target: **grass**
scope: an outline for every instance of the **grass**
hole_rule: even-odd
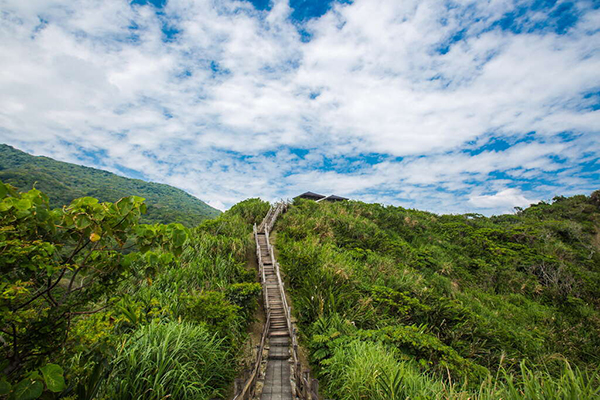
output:
[[[311,362],[328,397],[344,399],[414,398],[507,399],[527,398],[590,399],[599,396],[600,384],[597,367],[600,363],[600,249],[595,238],[600,226],[600,208],[587,196],[575,196],[533,206],[516,214],[489,218],[477,215],[437,215],[425,212],[358,202],[320,203],[298,200],[278,223],[277,248],[303,338],[310,351]]]
[[[366,342],[355,340],[339,346],[333,351],[333,356],[322,363],[321,377],[326,381],[327,395],[339,400],[388,400],[403,399],[508,400],[592,400],[600,397],[600,376],[598,372],[584,372],[564,360],[562,373],[558,376],[552,375],[541,368],[528,367],[524,361],[520,365],[520,370],[515,373],[500,367],[496,376],[489,375],[478,387],[469,388],[467,384],[440,379],[428,374],[424,374],[418,365],[402,356],[392,349],[380,343]]]
[[[211,399],[223,397],[237,371],[248,324],[252,319],[260,288],[256,281],[255,272],[246,268],[248,256],[253,254],[252,224],[266,214],[269,204],[256,199],[240,203],[218,217],[189,230],[181,255],[173,258],[162,258],[162,250],[156,250],[157,257],[138,259],[131,264],[128,276],[114,291],[114,306],[101,313],[78,321],[71,338],[72,342],[87,343],[80,353],[74,355],[71,364],[77,366],[68,372],[70,379],[77,384],[77,391],[83,393],[98,393],[97,398],[126,400],[143,399]],[[102,386],[96,391],[95,365],[99,362],[90,358],[86,352],[91,348],[98,349],[94,355],[104,365],[107,376]]]
[[[233,371],[230,352],[222,345],[222,341],[203,326],[173,322],[163,324],[155,322],[141,328],[126,339],[113,362],[114,366],[107,382],[108,387],[106,393],[108,398],[123,400],[149,400],[169,398],[188,400],[210,399],[221,394],[223,386],[232,378]]]
[[[332,357],[326,361],[322,375],[327,378],[327,393],[334,398],[342,400],[360,400],[364,399],[381,400],[390,400],[412,398],[431,398],[443,390],[442,384],[422,374],[412,362],[398,362],[393,351],[379,343],[353,341],[336,349]]]

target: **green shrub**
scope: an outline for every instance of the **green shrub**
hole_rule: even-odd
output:
[[[378,400],[403,399],[411,398],[416,399],[422,399],[433,398],[435,394],[441,390],[442,385],[421,373],[418,367],[409,361],[398,361],[393,352],[388,348],[379,343],[355,340],[336,348],[333,356],[323,362],[322,376],[326,377],[327,387],[326,385],[327,395],[340,400],[357,400],[361,399]]]
[[[219,339],[204,326],[173,322],[164,324],[153,323],[141,328],[124,341],[117,356],[113,361],[113,369],[106,383],[104,396],[111,399],[130,400],[148,400],[169,398],[178,399],[209,399],[222,394],[222,387],[232,378],[233,372],[231,355]]]
[[[247,320],[251,317],[258,304],[257,299],[262,289],[261,283],[237,283],[229,286],[226,290],[225,296],[230,303],[235,305],[240,308],[240,312]]]
[[[387,349],[398,359],[442,385],[442,391],[430,398],[486,398],[484,392],[478,393],[473,386],[482,382],[482,388],[492,381],[491,398],[501,398],[500,385],[510,379],[521,385],[536,380],[546,385],[574,384],[555,356],[559,353],[580,370],[574,374],[579,379],[599,364],[600,334],[600,211],[592,200],[584,195],[557,199],[553,204],[541,203],[511,215],[488,217],[475,214],[438,216],[431,213],[359,202],[317,203],[298,199],[278,224],[277,247],[281,264],[293,302],[294,312],[309,347],[313,365],[327,387],[342,398],[377,398],[380,389],[371,384],[369,391],[356,382],[349,393],[334,392],[333,388],[354,380],[341,379],[329,365],[349,343],[366,343]],[[401,380],[396,372],[380,377],[393,387]],[[528,379],[520,365],[523,360],[530,364],[534,380]],[[414,395],[429,397],[431,391]],[[599,387],[593,379],[590,387]]]

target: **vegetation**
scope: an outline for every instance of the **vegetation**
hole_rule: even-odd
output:
[[[278,224],[277,246],[301,330],[313,365],[329,398],[341,399],[451,398],[458,399],[591,399],[600,396],[600,212],[600,191],[589,196],[557,197],[552,204],[541,203],[515,213],[487,218],[476,214],[439,216],[431,213],[357,202],[321,203],[298,199]]]
[[[600,190],[589,196],[562,197],[505,215],[487,218],[477,214],[444,215],[357,202],[321,203],[298,199],[277,224],[276,244],[305,346],[328,399],[591,399],[600,397]],[[219,216],[192,228],[179,224],[139,224],[147,208],[143,198],[134,195],[106,203],[88,195],[72,200],[67,206],[54,208],[48,196],[36,188],[20,193],[14,186],[0,183],[0,399],[223,399],[236,372],[248,324],[254,316],[261,287],[246,261],[253,256],[252,224],[261,222],[270,205],[258,199],[245,200]]]
[[[253,253],[252,224],[263,217],[269,205],[257,199],[242,202],[217,218],[190,229],[180,224],[160,225],[142,225],[137,222],[147,207],[141,197],[132,196],[110,203],[87,197],[73,200],[67,208],[51,209],[47,195],[36,189],[20,193],[12,186],[0,183],[0,361],[0,398],[18,399],[53,398],[86,399],[205,399],[223,396],[236,371],[236,365],[248,323],[252,318],[260,288],[253,271],[246,268],[247,257]]]
[[[58,208],[71,203],[74,199],[84,197],[94,197],[101,201],[116,202],[122,197],[134,195],[146,198],[147,212],[142,217],[143,223],[180,223],[188,227],[195,226],[204,220],[218,216],[220,212],[182,190],[167,185],[122,177],[109,172],[73,164],[57,161],[47,157],[35,157],[6,145],[0,144],[0,180],[9,183],[24,192],[35,187],[49,196],[51,207]]]

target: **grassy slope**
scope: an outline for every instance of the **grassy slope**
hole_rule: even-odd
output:
[[[584,380],[578,374],[574,386],[554,379],[558,376],[568,380],[562,359],[583,370],[595,370],[600,359],[600,205],[587,196],[574,196],[531,207],[517,214],[486,218],[479,215],[435,215],[430,213],[356,202],[334,203],[297,202],[278,224],[277,246],[294,302],[295,310],[311,353],[311,359],[331,396],[335,398],[392,398],[393,386],[400,397],[461,397],[449,388],[447,378],[476,392],[478,383],[494,381],[497,373],[506,378],[495,388],[479,389],[479,398],[517,398],[540,383],[556,391],[558,387],[582,387]],[[590,385],[595,391],[600,385],[596,376]],[[503,386],[514,374],[515,384]],[[590,395],[576,391],[576,397],[585,398]],[[527,365],[534,371],[529,382]]]
[[[114,296],[120,300],[105,311],[76,320],[69,339],[72,343],[69,348],[79,349],[78,353],[70,354],[66,361],[55,360],[58,364],[65,365],[69,383],[90,390],[97,378],[93,371],[96,360],[105,360],[104,373],[97,398],[108,399],[158,399],[205,400],[224,397],[238,368],[238,360],[246,334],[247,324],[252,321],[260,289],[254,272],[246,269],[247,256],[253,252],[252,224],[261,221],[268,209],[268,203],[255,199],[249,199],[236,205],[215,219],[206,221],[189,231],[182,255],[166,263],[161,257],[143,257],[131,264],[131,273],[115,290]]]
[[[30,190],[35,183],[37,188],[49,195],[53,207],[60,207],[79,197],[90,196],[105,201],[113,202],[122,197],[134,195],[145,197],[149,212],[143,218],[143,222],[152,223],[158,222],[165,223],[179,222],[187,226],[195,226],[203,220],[216,217],[220,212],[182,190],[167,185],[122,177],[109,172],[54,160],[46,157],[35,157],[6,145],[0,145],[0,180],[13,185],[22,191]]]

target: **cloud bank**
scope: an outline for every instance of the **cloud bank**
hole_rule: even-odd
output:
[[[358,0],[349,4],[332,2],[325,13],[297,20],[288,1],[276,1],[259,10],[249,1],[170,0],[162,7],[125,1],[0,0],[0,140],[27,151],[177,186],[222,209],[248,197],[287,198],[306,190],[339,194],[363,200],[445,212],[504,212],[533,200],[598,190],[600,141],[600,10],[590,1],[571,2]]]

